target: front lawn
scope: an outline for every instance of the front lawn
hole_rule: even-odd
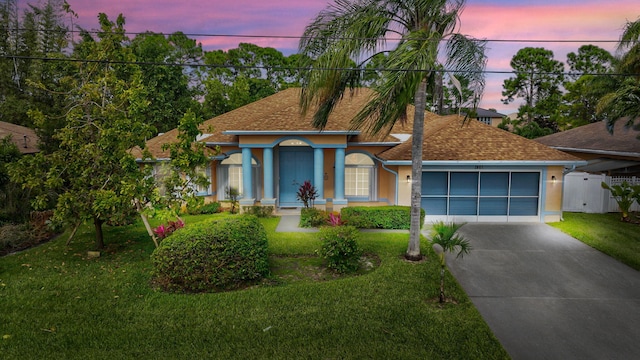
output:
[[[563,215],[564,221],[550,224],[555,227],[588,245],[620,261],[637,270],[640,270],[640,225],[638,224],[621,222],[619,213],[599,214],[571,213],[565,212]]]
[[[278,218],[264,220],[274,267],[282,277],[242,291],[208,294],[171,294],[155,291],[149,286],[153,245],[140,224],[125,227],[104,229],[107,247],[100,258],[90,259],[86,255],[92,244],[91,226],[82,227],[69,248],[65,248],[66,234],[48,243],[24,252],[0,258],[0,352],[2,359],[194,359],[198,358],[243,359],[323,359],[350,358],[405,359],[457,358],[500,359],[508,356],[470,301],[451,276],[447,273],[447,294],[458,302],[438,305],[438,263],[424,240],[423,249],[432,260],[420,263],[409,263],[402,259],[409,235],[393,233],[369,235],[360,240],[365,252],[377,255],[379,266],[366,274],[335,279],[331,277],[300,277],[305,271],[293,270],[283,258],[298,256],[297,264],[304,267],[318,266],[310,256],[319,246],[315,233],[274,233]],[[185,217],[187,226],[211,215]]]

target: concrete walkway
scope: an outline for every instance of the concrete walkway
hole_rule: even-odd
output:
[[[316,232],[319,231],[315,228],[303,228],[299,227],[300,219],[300,214],[290,214],[288,215],[281,215],[280,220],[276,228],[275,232]]]
[[[458,231],[470,241],[473,250],[461,260],[449,255],[447,259],[449,268],[499,340],[513,359],[640,359],[640,273],[546,224],[467,224]]]

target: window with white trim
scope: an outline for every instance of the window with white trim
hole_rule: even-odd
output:
[[[353,200],[366,201],[376,201],[376,169],[375,164],[372,158],[365,154],[359,153],[352,153],[345,156],[345,196]]]
[[[230,198],[227,195],[228,189],[233,188],[237,189],[241,197],[244,193],[242,158],[242,153],[234,153],[220,162],[217,168],[217,176],[218,200],[226,200]],[[252,166],[252,176],[253,194],[255,198],[259,198],[260,183],[259,178],[259,167],[255,159],[252,158],[251,162]]]

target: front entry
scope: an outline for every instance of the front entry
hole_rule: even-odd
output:
[[[304,204],[296,198],[296,194],[299,188],[306,180],[313,181],[314,165],[313,149],[311,147],[285,146],[279,147],[279,191],[278,198],[280,207],[300,207]]]

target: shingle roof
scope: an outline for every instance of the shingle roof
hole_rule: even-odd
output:
[[[39,152],[38,145],[38,138],[33,129],[14,124],[0,121],[0,139],[4,138],[7,136],[11,135],[12,141],[17,146],[21,153],[26,154],[31,154]]]
[[[227,133],[228,131],[263,132],[319,132],[311,123],[313,111],[309,111],[305,116],[302,115],[299,106],[300,88],[290,88],[205,121],[201,127],[203,134],[208,134],[201,137],[200,141],[214,144],[237,143],[239,137]],[[346,132],[351,130],[350,121],[367,102],[372,93],[371,89],[361,88],[350,94],[346,94],[329,117],[324,132],[339,131]],[[178,131],[174,129],[147,141],[147,146],[152,155],[156,158],[168,158],[169,152],[162,150],[162,144],[176,142]],[[363,133],[355,137],[352,141],[369,142],[367,141],[399,142],[391,136],[373,137]],[[397,124],[393,132],[410,133],[410,130],[403,130],[401,124]],[[141,157],[141,149],[133,149],[132,153],[137,157]]]
[[[464,121],[464,118],[457,115],[452,115],[441,117],[430,115],[425,120],[425,126],[423,146],[423,161],[570,161],[579,161],[581,159],[503,130],[475,121]],[[377,155],[384,160],[411,160],[411,140]]]
[[[482,108],[477,108],[476,111],[476,116],[479,117],[497,117],[501,118],[505,116],[507,116],[506,115],[499,113],[495,111]]]
[[[462,117],[452,115],[442,117],[427,111],[425,118],[425,131],[423,160],[545,160],[578,161],[578,158],[502,130],[474,121],[468,121],[462,126]],[[291,88],[206,121],[201,128],[205,134],[200,141],[217,144],[238,143],[238,135],[232,135],[226,132],[230,131],[257,132],[319,132],[311,126],[312,111],[302,117],[299,107],[300,89]],[[350,121],[367,102],[372,94],[371,90],[362,88],[357,90],[351,95],[346,95],[336,107],[329,119],[324,131],[350,131]],[[147,142],[148,147],[155,158],[168,158],[168,152],[161,150],[162,144],[175,141],[178,131],[174,129]],[[411,160],[411,141],[408,140],[379,154],[383,160]],[[348,141],[352,142],[368,142],[399,143],[398,139],[391,136],[373,137],[363,132]],[[390,134],[412,134],[413,110],[411,106],[407,110],[407,120],[405,124],[396,123]],[[140,152],[137,148],[133,154],[140,158]]]
[[[582,126],[569,130],[549,135],[535,139],[535,141],[548,146],[566,149],[575,149],[576,152],[590,152],[633,153],[640,154],[640,141],[636,136],[640,136],[640,132],[624,126],[625,121],[622,119],[615,123],[613,134],[611,134],[607,131],[605,122],[598,122]]]

